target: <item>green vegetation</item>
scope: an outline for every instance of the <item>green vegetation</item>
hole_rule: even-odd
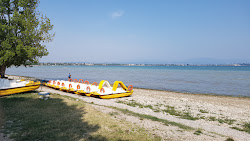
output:
[[[208,111],[202,109],[198,110],[202,113],[208,113]]]
[[[195,135],[199,135],[203,133],[202,132],[201,129],[199,129],[194,132]]]
[[[176,110],[175,107],[167,105],[165,105],[165,109],[161,110],[160,108],[155,108],[151,105],[145,105],[138,103],[133,100],[129,101],[117,101],[117,103],[121,103],[125,104],[129,106],[143,108],[148,108],[154,111],[155,112],[162,112],[170,114],[170,115],[177,116],[181,118],[191,120],[196,120],[200,118],[196,117],[195,117],[191,115],[192,114],[188,112],[184,112],[178,111]],[[158,104],[156,105],[155,106],[155,107],[162,106]]]
[[[224,141],[234,141],[234,139],[230,138],[228,138]]]
[[[209,116],[211,117],[208,117],[210,121],[216,121],[216,117],[215,117]]]
[[[220,123],[225,123],[231,125],[236,121],[236,120],[225,118],[223,119],[210,116],[209,119],[211,121],[218,121]]]
[[[130,111],[126,109],[116,108],[118,107],[107,106],[110,108],[112,108],[120,111],[125,114],[134,116],[138,117],[142,120],[145,119],[149,119],[153,121],[156,121],[161,122],[167,126],[169,125],[176,126],[182,129],[189,130],[193,130],[193,128],[182,124],[170,121],[163,119],[158,118],[150,115],[141,114]]]
[[[217,119],[219,123],[226,123],[230,125],[232,125],[236,120],[226,118],[224,119]]]
[[[181,118],[191,120],[195,120],[200,119],[198,117],[194,117],[188,112],[184,112],[176,111],[174,107],[172,106],[165,105],[167,106],[165,106],[166,108],[167,109],[163,110],[162,111],[171,115],[177,116]]]
[[[190,112],[184,112],[180,117],[184,119],[193,120],[198,120],[199,118],[200,117],[196,117],[192,116]]]
[[[165,107],[167,108],[163,110],[162,111],[171,115],[180,116],[181,114],[178,110],[177,112],[173,106],[170,106],[166,105]]]
[[[250,133],[250,122],[246,123],[244,123],[243,126],[243,130],[249,133]]]
[[[43,56],[49,55],[44,43],[52,41],[54,34],[49,33],[53,29],[53,25],[50,22],[49,18],[41,14],[37,9],[40,0],[1,0],[0,3],[0,47],[0,73],[1,77],[4,77],[6,68],[7,68],[13,65],[16,66],[25,65],[23,66],[28,66],[32,64],[37,64],[38,60]]]
[[[232,129],[236,129],[237,130],[246,132],[250,134],[250,122],[246,123],[245,122],[242,126],[242,128],[236,127],[231,127]]]
[[[244,131],[244,130],[238,127],[230,127],[230,128],[240,131]]]
[[[200,116],[200,114],[199,113],[196,117],[191,114],[190,112],[184,111],[179,111],[175,109],[175,107],[167,105],[158,104],[151,106],[153,105],[145,105],[135,102],[137,101],[131,100],[129,101],[117,101],[117,103],[121,103],[125,104],[129,106],[143,108],[148,108],[154,111],[155,112],[160,112],[167,113],[171,115],[179,117],[183,119],[193,120],[204,119],[209,119],[207,120],[214,121],[218,121],[220,123],[225,123],[229,125],[232,125],[236,120],[231,119],[227,118],[218,118],[211,116],[210,116],[207,118],[204,116]],[[208,113],[208,111],[201,109],[198,110],[202,113]],[[162,109],[158,108],[161,106],[163,106],[166,108]],[[246,131],[248,127],[246,124]],[[190,108],[189,106],[186,107]]]
[[[13,95],[0,98],[0,125],[3,127],[0,131],[11,136],[10,137],[17,141],[22,140],[28,141],[39,140],[60,140],[64,141],[87,140],[150,140],[161,140],[158,136],[154,136],[148,133],[143,129],[125,121],[112,119],[109,114],[105,114],[94,109],[88,104],[82,101],[78,101],[74,98],[52,94],[50,99],[46,100],[39,99],[39,96],[35,93],[27,93],[23,94]]]
[[[152,105],[145,105],[138,103],[133,100],[132,100],[128,102],[126,101],[117,101],[117,103],[121,103],[125,104],[129,106],[143,108],[148,108],[153,109]]]

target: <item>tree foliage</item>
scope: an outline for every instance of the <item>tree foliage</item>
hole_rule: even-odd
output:
[[[2,77],[5,73],[5,69],[13,65],[18,66],[24,65],[25,66],[29,65],[33,63],[37,63],[42,56],[48,55],[48,51],[47,51],[45,43],[52,41],[54,34],[50,33],[53,28],[53,26],[50,21],[47,17],[42,15],[37,9],[40,0],[0,0],[0,67],[0,74]]]

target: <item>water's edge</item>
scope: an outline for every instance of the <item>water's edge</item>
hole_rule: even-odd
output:
[[[7,69],[5,73],[12,75],[29,76],[41,79],[42,80],[67,80],[70,72],[72,77],[70,78],[79,80],[80,79],[87,80],[90,82],[98,82],[102,80],[106,80],[112,84],[116,81],[122,81],[126,85],[132,85],[135,87],[141,88],[161,90],[181,92],[186,93],[196,93],[211,94],[222,95],[245,96],[250,97],[250,67],[233,67],[209,66],[205,67],[191,66],[180,67],[172,66],[145,66],[141,67],[135,66],[131,67],[127,66],[35,66],[30,68],[20,67],[17,68],[13,67]]]
[[[250,97],[249,96],[233,95],[215,94],[217,93],[192,93],[188,92],[176,91],[169,90],[155,89],[143,88],[137,87],[133,87],[136,89],[148,90],[153,91],[167,92],[183,94],[194,95],[210,96],[223,97],[239,98],[249,98],[250,100]],[[16,77],[13,79],[17,79],[18,76],[21,79],[26,79],[30,80],[43,82],[47,82],[47,80],[45,80],[33,77],[27,76],[14,75],[10,75],[6,74],[7,77]],[[113,85],[112,83],[111,85]]]

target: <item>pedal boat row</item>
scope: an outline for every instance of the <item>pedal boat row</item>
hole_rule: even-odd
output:
[[[13,94],[25,92],[32,91],[40,87],[40,81],[35,82],[33,81],[16,80],[0,79],[0,96],[10,95]]]
[[[122,81],[115,81],[112,88],[108,81],[104,80],[100,81],[99,85],[98,86],[97,82],[93,82],[91,85],[88,80],[84,81],[81,78],[79,81],[76,79],[75,78],[73,82],[72,79],[67,80],[69,81],[59,80],[51,80],[43,85],[59,90],[71,93],[73,93],[81,95],[96,97],[104,99],[116,98],[130,96],[132,93],[133,95],[133,87],[134,86],[130,85],[127,87],[124,85]],[[117,87],[120,85],[122,87]]]

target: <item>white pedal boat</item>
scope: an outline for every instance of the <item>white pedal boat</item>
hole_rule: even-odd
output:
[[[115,81],[113,86],[112,88],[108,81],[104,80],[101,81],[98,86],[97,82],[94,82],[91,84],[90,85],[88,80],[84,81],[81,79],[78,81],[76,78],[73,82],[72,79],[69,79],[69,81],[61,80],[51,80],[47,83],[43,84],[49,87],[72,93],[83,95],[97,97],[104,99],[115,98],[128,96],[132,94],[133,92],[133,86],[131,85],[128,86],[128,88],[124,85],[122,81]],[[118,87],[119,84],[122,87]]]

